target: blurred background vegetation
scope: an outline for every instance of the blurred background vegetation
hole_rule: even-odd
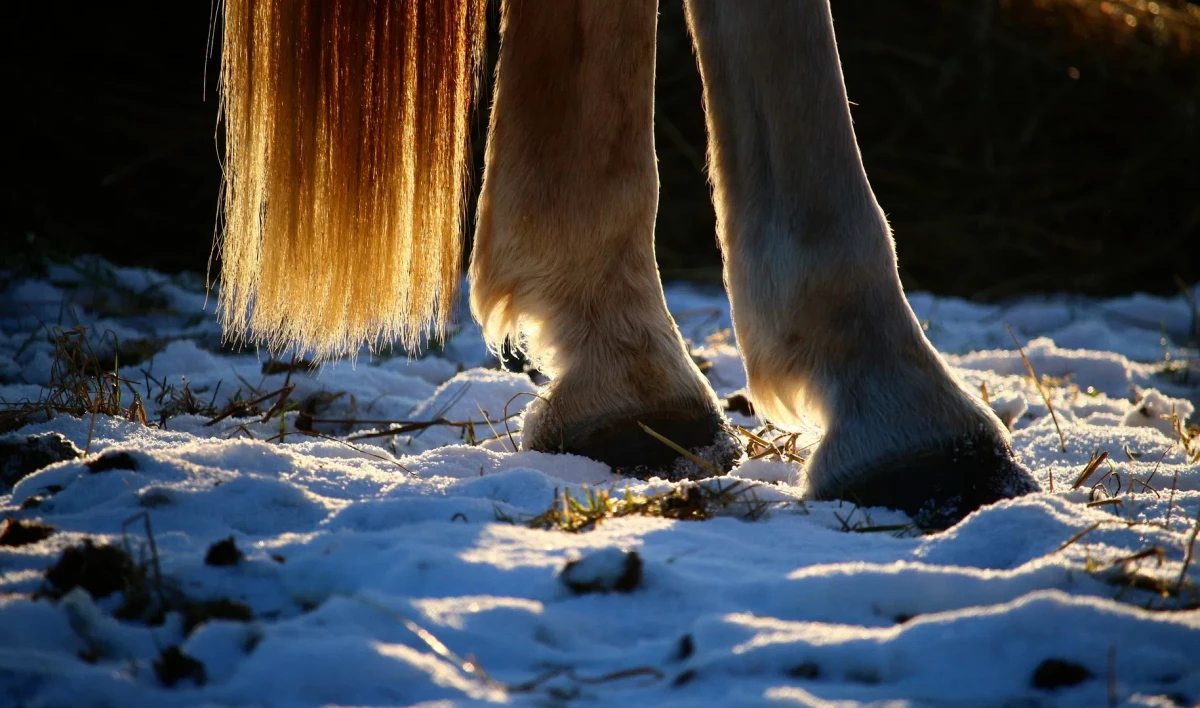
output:
[[[831,0],[857,134],[869,176],[896,233],[902,277],[907,287],[988,300],[1032,292],[1171,293],[1200,276],[1200,5],[1183,0]],[[218,46],[209,59],[209,1],[139,2],[22,5],[5,31],[4,84],[8,89],[10,179],[0,211],[1,261],[9,266],[50,256],[98,253],[120,263],[169,270],[204,270],[209,258],[219,185],[215,92]],[[679,0],[661,0],[656,133],[662,186],[657,248],[664,276],[718,283],[720,261],[703,167],[705,146],[700,86]],[[476,131],[480,157],[486,119],[481,116]]]

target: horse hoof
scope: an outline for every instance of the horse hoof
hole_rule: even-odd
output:
[[[864,506],[879,506],[900,510],[912,516],[916,524],[924,530],[945,530],[981,506],[1038,491],[1040,487],[1027,470],[1016,462],[1008,445],[982,433],[958,438],[945,446],[923,450],[879,463],[852,475],[849,482],[831,495],[820,495],[827,499],[840,499]]]
[[[608,464],[616,473],[645,479],[655,476],[671,480],[708,478],[728,471],[741,454],[736,440],[726,431],[723,420],[718,414],[707,412],[658,412],[653,414],[629,416],[607,421],[580,434],[571,435],[569,431],[561,442],[561,448],[553,451],[585,456]],[[671,446],[646,429],[675,444]],[[682,455],[675,446],[687,451],[689,455]]]

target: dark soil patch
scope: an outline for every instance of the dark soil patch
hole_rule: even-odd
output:
[[[212,566],[230,566],[238,564],[244,557],[243,553],[237,547],[233,537],[231,536],[211,545],[205,557],[205,564]]]
[[[247,605],[236,601],[224,599],[185,603],[183,610],[183,621],[185,635],[190,635],[197,627],[211,620],[224,620],[244,622],[248,622],[254,619],[253,613]]]
[[[126,551],[114,545],[96,545],[89,539],[85,539],[81,545],[70,547],[65,550],[57,563],[46,571],[45,578],[54,588],[53,597],[61,597],[77,587],[84,588],[93,598],[102,598],[116,592],[125,590],[132,576],[139,573],[137,566]]]
[[[53,463],[80,458],[84,454],[69,440],[59,433],[44,433],[39,435],[12,436],[0,441],[0,493],[8,491],[23,478]]]
[[[819,678],[821,673],[818,665],[814,662],[806,661],[792,667],[787,670],[787,675],[792,678],[808,680],[813,680]]]
[[[606,574],[599,570],[594,570],[588,566],[589,558],[568,562],[559,575],[560,581],[573,593],[578,595],[582,594],[614,592],[630,593],[640,586],[643,578],[643,563],[637,551],[624,551],[623,566],[617,574]]]
[[[173,646],[163,650],[159,658],[153,663],[154,670],[160,682],[169,689],[181,681],[190,680],[197,686],[203,686],[207,680],[205,668],[202,663],[182,652],[178,646]]]
[[[672,687],[678,688],[688,684],[695,680],[698,674],[694,669],[687,669],[674,678],[671,683]]]
[[[726,412],[737,413],[748,416],[755,416],[753,403],[746,395],[738,393],[726,397],[723,402],[723,407]]]
[[[1035,671],[1031,679],[1032,687],[1043,690],[1053,690],[1072,687],[1093,678],[1092,672],[1082,665],[1067,660],[1055,658],[1051,658],[1042,662]]]
[[[33,544],[48,538],[56,532],[57,528],[34,521],[23,521],[9,517],[0,531],[0,546],[6,546],[15,547]]]
[[[93,473],[99,473],[114,470],[137,470],[138,466],[136,461],[132,454],[126,451],[107,451],[95,459],[87,463],[88,469]]]
[[[695,651],[695,642],[692,634],[685,634],[680,639],[677,645],[672,661],[683,661],[691,657]]]

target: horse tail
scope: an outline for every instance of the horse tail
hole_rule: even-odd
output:
[[[412,349],[427,335],[442,335],[453,311],[461,258],[470,111],[485,46],[486,0],[225,0],[221,81],[225,141],[220,307],[227,338],[262,342],[275,349],[294,344],[323,358],[356,352],[361,345],[395,340]]]

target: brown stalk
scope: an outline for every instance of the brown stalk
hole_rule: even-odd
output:
[[[1061,450],[1065,453],[1067,449],[1064,437],[1055,412],[1047,393],[1037,377],[1035,372],[1021,345],[1017,339],[1010,326],[1006,325],[1006,329],[1012,338],[1017,348],[1023,362],[1034,384],[1038,390],[1047,406],[1060,440]]]

